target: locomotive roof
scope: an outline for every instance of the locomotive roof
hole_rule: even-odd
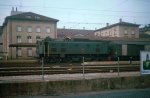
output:
[[[148,38],[139,38],[135,39],[127,38],[112,38],[98,39],[88,39],[84,38],[86,39],[80,38],[71,38],[73,39],[66,37],[68,38],[62,39],[52,39],[48,37],[43,40],[45,41],[60,41],[58,42],[62,41],[63,43],[63,41],[70,42],[108,42],[120,44],[130,44],[145,45],[150,45],[150,39]]]
[[[62,41],[75,42],[104,42],[104,40],[95,40],[84,38],[68,38],[68,37],[64,39],[52,39],[48,37],[43,40],[45,41]],[[105,42],[109,42],[107,41],[105,40]]]

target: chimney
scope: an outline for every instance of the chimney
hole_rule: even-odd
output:
[[[63,29],[65,29],[65,26],[63,26]]]
[[[12,13],[14,11],[14,7],[12,7]]]
[[[83,30],[85,30],[85,27],[83,27]]]
[[[17,11],[17,6],[16,8],[16,13]]]
[[[120,17],[119,22],[122,22],[122,19]]]
[[[107,28],[109,25],[109,23],[106,23]]]
[[[18,11],[17,6],[16,8],[12,7],[11,13],[11,17],[13,15],[15,15],[23,13],[24,12]]]

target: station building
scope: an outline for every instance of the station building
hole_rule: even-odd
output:
[[[102,37],[114,37],[112,38],[116,37],[129,38],[139,38],[139,26],[141,25],[125,22],[123,22],[121,18],[120,21],[117,23],[111,25],[110,26],[108,22],[106,26],[106,27],[101,28],[94,31],[94,35],[97,37],[101,38]]]
[[[36,41],[40,39],[44,38],[48,36],[52,38],[57,38],[57,24],[58,20],[31,12],[23,12],[17,11],[17,7],[15,11],[14,8],[12,8],[11,15],[6,17],[2,27],[2,40],[3,44],[2,47],[3,55],[5,59],[30,59],[36,57],[36,50],[35,45],[36,47]]]
[[[133,23],[123,22],[121,18],[119,21],[120,22],[110,25],[107,23],[106,27],[101,28],[96,30],[86,30],[85,28],[81,29],[68,29],[64,28],[60,29],[57,29],[57,23],[59,20],[41,15],[31,12],[22,12],[18,11],[13,8],[11,12],[11,15],[6,17],[4,22],[1,28],[0,39],[0,52],[1,50],[5,59],[32,59],[37,56],[36,55],[36,42],[37,40],[45,38],[45,37],[56,38],[62,39],[66,37],[75,38],[86,38],[94,40],[106,40],[121,45],[121,54],[124,55],[128,55],[128,50],[132,48],[134,53],[134,49],[139,49],[139,51],[141,50],[150,51],[150,41],[148,36],[148,38],[142,37],[141,39],[139,31],[139,25]]]

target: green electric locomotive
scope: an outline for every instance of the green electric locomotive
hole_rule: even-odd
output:
[[[109,51],[108,47],[109,43],[108,41],[93,40],[85,39],[73,39],[67,38],[62,40],[58,39],[52,39],[48,37],[41,41],[37,41],[37,54],[39,58],[45,57],[43,58],[47,61],[45,62],[59,62],[76,61],[82,61],[82,57],[86,58],[84,59],[89,61],[98,60],[106,60],[108,59]]]

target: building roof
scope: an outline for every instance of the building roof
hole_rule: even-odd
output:
[[[26,20],[39,21],[49,21],[58,22],[59,20],[52,18],[48,17],[38,14],[31,12],[26,12],[18,14],[15,15],[7,16],[6,19],[10,19],[19,20]]]
[[[149,25],[142,28],[140,28],[140,29],[139,32],[140,30],[139,34],[140,38],[150,38],[150,23]]]
[[[51,22],[58,22],[59,20],[52,18],[48,17],[38,14],[31,12],[21,12],[23,13],[19,13],[14,15],[8,16],[6,17],[4,22],[2,28],[6,25],[7,25],[8,20],[24,20],[27,21],[25,20],[30,21],[38,21]]]
[[[122,22],[121,20],[121,22],[110,25],[107,26],[96,30],[94,31],[100,31],[106,29],[108,29],[115,26],[128,26],[135,27],[139,27],[140,25],[126,22]]]
[[[90,30],[78,29],[57,29],[57,38],[64,38],[68,37],[73,38],[91,38],[89,37],[93,38],[94,34],[94,30]]]
[[[149,24],[147,25],[146,25],[138,30],[140,30],[140,32],[145,32],[150,31],[150,24]]]

